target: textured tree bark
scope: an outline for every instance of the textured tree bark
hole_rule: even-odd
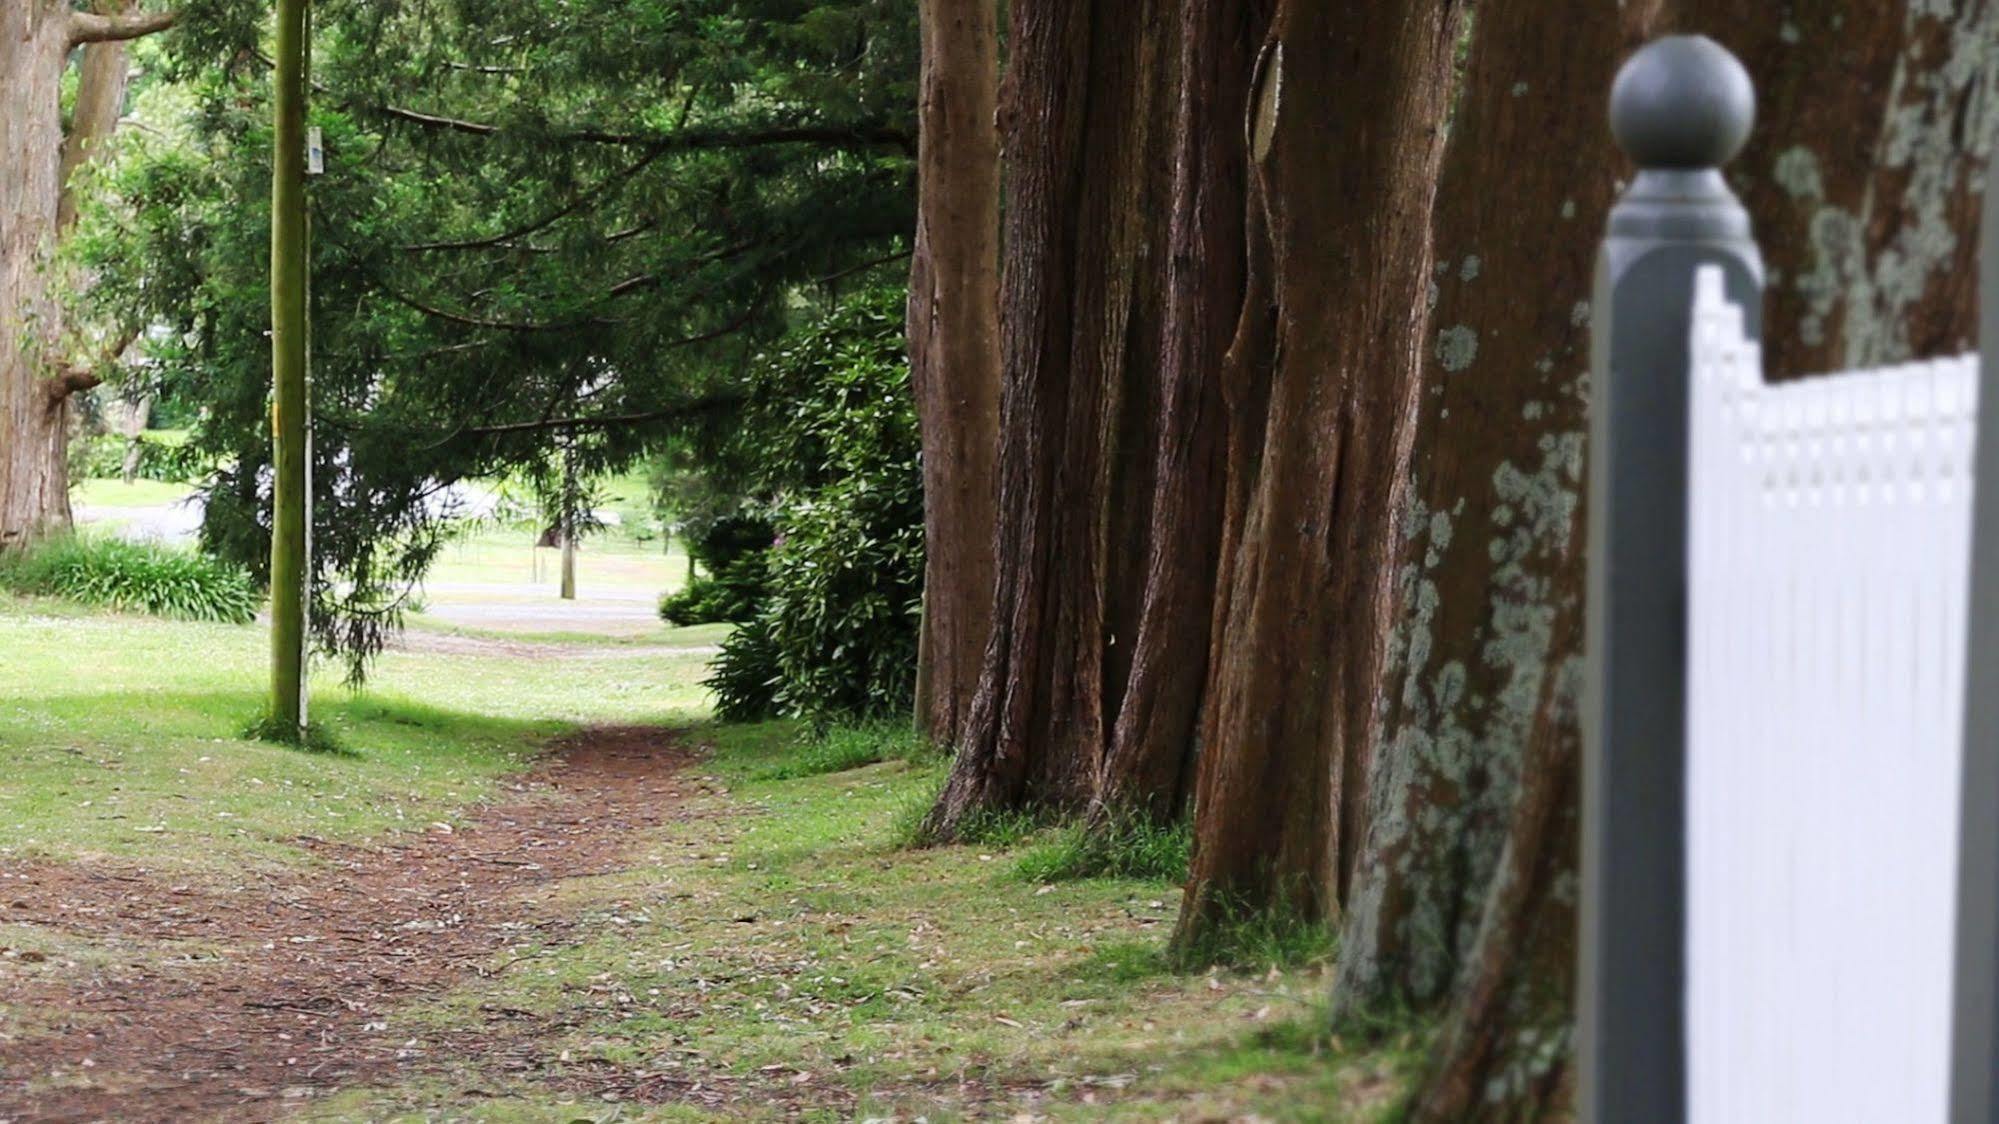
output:
[[[1245,400],[1268,396],[1253,481],[1244,481],[1241,530],[1224,562],[1227,574],[1196,802],[1196,851],[1177,938],[1183,948],[1198,947],[1213,928],[1245,910],[1329,921],[1338,909],[1354,841],[1360,783],[1370,752],[1375,683],[1385,651],[1402,475],[1413,427],[1430,256],[1429,217],[1447,114],[1462,6],[1449,0],[1279,1],[1259,63],[1249,135],[1256,267],[1229,369]]]
[[[65,232],[75,223],[78,211],[74,181],[76,173],[102,152],[105,144],[115,133],[125,102],[130,69],[127,40],[113,39],[89,44],[82,49],[78,87],[70,117],[70,125],[61,149],[60,179],[62,186],[58,215],[58,229]],[[113,16],[124,16],[132,6],[129,0],[98,5],[101,12]]]
[[[1785,376],[1889,363],[1971,349],[1976,336],[1977,242],[1985,165],[1997,117],[1990,93],[1999,77],[1999,62],[1987,48],[1999,20],[1999,5],[1989,0],[1891,0],[1865,5],[1810,4],[1787,14],[1747,0],[1677,0],[1677,27],[1706,31],[1738,51],[1757,80],[1763,119],[1750,149],[1731,171],[1734,184],[1757,220],[1759,238],[1776,269],[1770,287],[1770,370]]]
[[[1179,814],[1191,789],[1195,739],[1204,695],[1220,547],[1225,532],[1228,418],[1222,369],[1243,300],[1246,272],[1245,203],[1248,171],[1241,130],[1256,51],[1267,26],[1266,5],[1235,0],[1189,0],[1179,14],[1180,85],[1172,142],[1172,198],[1166,267],[1167,314],[1162,328],[1158,364],[1160,385],[1149,548],[1128,675],[1094,797],[1094,816],[1135,815],[1160,822]]]
[[[949,838],[986,809],[1032,807],[1079,813],[1098,807],[1118,713],[1131,683],[1153,549],[1169,549],[1154,521],[1163,390],[1159,373],[1172,176],[1168,153],[1179,89],[1179,0],[1101,6],[1022,0],[1010,6],[1009,63],[1003,94],[1006,265],[1001,285],[1001,399],[993,631],[952,774],[927,827],[932,838]],[[1156,751],[1175,757],[1158,774],[1178,773],[1192,739],[1135,736],[1115,771],[1122,776],[1152,771],[1130,757]]]
[[[1601,108],[1620,45],[1666,30],[1706,31],[1740,52],[1760,84],[1763,122],[1736,172],[1773,271],[1767,336],[1771,371],[1776,377],[1962,350],[1973,332],[1977,186],[1995,114],[1983,94],[1999,76],[1982,46],[1999,30],[1990,0],[1777,9],[1733,0],[1671,0],[1617,13],[1578,13],[1554,28],[1533,3],[1497,0],[1482,7],[1437,219],[1440,261],[1433,389],[1421,422],[1396,656],[1388,682],[1366,857],[1343,938],[1336,1011],[1449,1003],[1410,1117],[1422,1121],[1542,1119],[1567,1099],[1579,778],[1574,673],[1581,646],[1580,459],[1584,317],[1587,275],[1611,186],[1601,175],[1577,180],[1573,169],[1624,168],[1609,152]],[[1558,294],[1550,299],[1506,305],[1519,292]],[[1487,191],[1501,171],[1519,194]],[[1581,70],[1547,69],[1551,60],[1572,60]],[[1573,325],[1548,322],[1573,310]]]
[[[1481,6],[1437,201],[1433,312],[1397,584],[1398,620],[1381,691],[1381,747],[1369,785],[1368,832],[1342,937],[1335,1007],[1340,1017],[1379,1007],[1426,1007],[1444,999],[1484,922],[1481,916],[1539,735],[1559,740],[1558,758],[1573,758],[1579,734],[1572,724],[1546,722],[1551,705],[1567,714],[1578,688],[1580,649],[1556,641],[1579,608],[1583,577],[1580,497],[1589,337],[1587,298],[1600,231],[1622,165],[1598,107],[1624,54],[1646,38],[1657,4],[1606,7],[1552,21],[1537,0],[1493,0]]]
[[[144,452],[143,436],[149,426],[154,402],[152,394],[147,394],[137,401],[129,404],[126,408],[121,431],[127,442],[121,465],[121,478],[125,484],[132,484],[138,477]]]
[[[64,326],[52,253],[77,214],[70,183],[75,172],[102,150],[122,111],[128,71],[125,40],[170,26],[172,16],[134,14],[123,1],[90,13],[75,13],[68,3],[30,0],[0,10],[0,553],[71,526],[67,466],[71,395],[98,383],[93,363],[79,365]],[[61,119],[61,84],[71,49],[84,48],[70,132],[65,137]]]
[[[923,443],[926,545],[924,614],[921,632],[916,710],[918,725],[938,744],[955,744],[970,708],[990,630],[994,568],[995,480],[999,411],[999,139],[995,120],[998,82],[998,32],[993,0],[922,0],[919,15],[922,39],[918,217],[907,320],[912,373]]]
[[[69,48],[68,3],[34,0],[0,6],[0,551],[16,549],[50,531],[68,527],[70,519],[65,468],[68,420],[65,397],[55,393],[44,373],[59,344],[58,309],[49,287],[49,255],[54,246],[61,199],[60,156],[63,144],[59,90]]]

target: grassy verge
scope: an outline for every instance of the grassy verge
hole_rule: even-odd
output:
[[[261,629],[87,613],[62,604],[0,597],[0,759],[0,864],[12,858],[109,856],[159,867],[224,867],[243,860],[294,861],[298,836],[350,838],[457,818],[527,760],[548,736],[585,723],[688,721],[704,711],[703,657],[666,655],[641,660],[585,650],[554,662],[481,655],[390,653],[381,660],[367,692],[349,693],[331,668],[315,682],[314,718],[330,726],[345,754],[314,756],[245,739],[241,734],[263,705],[267,650]]]
[[[583,919],[570,942],[514,949],[453,990],[386,1013],[392,1031],[426,1041],[531,1041],[536,1065],[502,1073],[475,1053],[402,1087],[348,1090],[307,1110],[314,1120],[483,1120],[932,1119],[1377,1121],[1391,1112],[1417,1045],[1411,1035],[1347,1044],[1325,1032],[1326,962],[1284,947],[1243,971],[1175,974],[1164,955],[1180,892],[1164,866],[1100,866],[1071,881],[1039,881],[1023,860],[1065,846],[1062,834],[1027,823],[997,825],[976,844],[917,851],[897,849],[897,819],[937,790],[942,763],[893,726],[811,741],[792,725],[703,726],[702,655],[644,656],[581,647],[556,659],[401,652],[386,655],[363,696],[321,683],[317,707],[350,754],[319,756],[244,741],[238,733],[261,702],[264,642],[260,630],[92,614],[0,597],[0,756],[0,861],[100,859],[161,870],[307,862],[299,836],[357,838],[467,818],[550,734],[584,722],[681,724],[710,749],[699,793],[667,827],[633,838],[624,870],[559,886],[559,908]],[[0,929],[0,941],[33,971],[103,957],[203,958],[199,943],[134,951]],[[725,1110],[616,1103],[579,1092],[604,1073],[646,1074],[725,1094]],[[17,1028],[35,1028],[35,1012],[0,1012]],[[1141,840],[1120,854],[1177,853]]]
[[[783,723],[695,730],[712,749],[709,790],[679,823],[638,844],[632,870],[569,888],[597,936],[579,945],[537,948],[488,980],[407,1014],[412,1037],[493,1026],[495,1010],[555,1031],[542,1047],[560,1072],[639,1071],[743,1091],[743,1105],[768,1104],[772,1118],[1142,1120],[1196,1119],[1377,1120],[1391,1110],[1416,1044],[1407,1038],[1350,1049],[1323,1031],[1327,962],[1181,976],[1170,971],[1164,952],[1178,905],[1178,885],[1161,878],[1099,877],[1056,884],[1023,879],[1018,854],[990,844],[908,851],[896,845],[897,810],[935,790],[940,765],[926,753],[899,753],[907,738],[869,730],[815,742]],[[350,1095],[341,1112],[423,1118],[453,1102],[453,1082]],[[546,1118],[525,1110],[536,1101],[524,1091],[519,1119],[576,1119],[576,1110],[613,1111],[617,1106],[550,1101]],[[1050,844],[1047,832],[1005,836],[1022,851]],[[625,1108],[618,1120],[705,1118]]]

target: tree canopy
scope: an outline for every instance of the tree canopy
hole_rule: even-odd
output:
[[[795,318],[906,258],[913,203],[915,26],[904,0],[705,0],[695,3],[388,3],[330,0],[314,5],[311,123],[324,133],[325,171],[310,183],[313,317],[315,630],[324,646],[362,657],[374,652],[436,548],[452,485],[468,476],[545,472],[557,448],[569,448],[589,470],[624,463],[679,429],[732,424],[749,360]],[[211,548],[256,566],[265,554],[269,453],[265,324],[270,68],[245,5],[194,5],[160,67],[197,105],[191,130],[133,136],[80,240],[79,255],[105,282],[90,292],[95,314],[150,328],[150,375],[174,397],[206,404],[194,442],[226,468],[211,485],[205,536]]]

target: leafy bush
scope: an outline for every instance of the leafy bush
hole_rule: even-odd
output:
[[[662,598],[659,613],[668,623],[678,626],[749,620],[756,615],[767,591],[767,555],[775,535],[770,521],[757,516],[740,514],[709,523],[700,537],[690,544],[690,556],[707,571],[680,591]]]
[[[202,554],[157,544],[93,538],[65,538],[50,541],[0,565],[0,583],[21,593],[61,597],[88,604],[189,620],[247,623],[253,619],[261,600],[246,571]]]
[[[879,716],[907,712],[912,703],[917,661],[917,625],[920,617],[922,556],[921,496],[919,482],[857,477],[831,486],[785,512],[781,522],[786,536],[769,558],[769,594],[764,613],[777,659],[776,705],[782,713],[820,719],[830,715]]]
[[[741,625],[723,642],[704,683],[716,694],[716,715],[725,722],[756,722],[776,717],[779,713],[776,701],[778,656],[775,642],[765,618],[758,617]]]
[[[186,444],[162,439],[150,432],[138,438],[139,455],[135,474],[137,478],[165,483],[189,483],[203,474],[199,452]],[[113,434],[100,434],[79,440],[72,446],[70,472],[73,479],[122,479],[129,439]]]
[[[756,620],[727,639],[710,684],[724,719],[796,715],[822,723],[844,718],[885,716],[907,710],[913,697],[922,578],[922,501],[918,438],[902,337],[903,295],[883,289],[852,300],[757,362],[741,440],[753,455],[761,489],[768,497],[777,542],[764,559],[767,585]]]

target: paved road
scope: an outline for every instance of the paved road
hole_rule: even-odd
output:
[[[195,496],[170,505],[93,507],[88,505],[77,505],[74,514],[78,523],[107,530],[123,538],[166,542],[172,544],[192,544],[198,536],[204,509],[200,497]]]

